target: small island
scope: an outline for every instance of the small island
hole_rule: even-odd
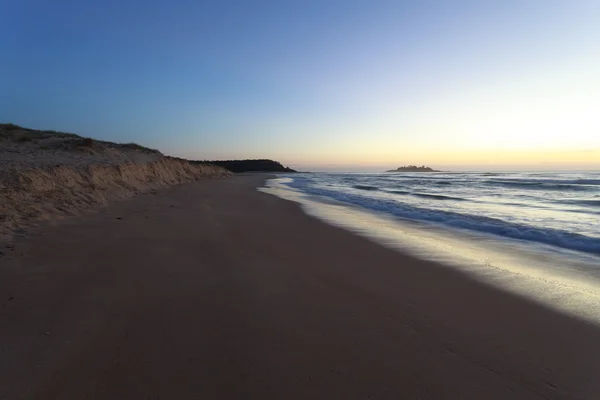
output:
[[[385,172],[442,172],[431,168],[426,166],[421,166],[409,165],[407,166],[400,167],[394,170],[389,170]]]

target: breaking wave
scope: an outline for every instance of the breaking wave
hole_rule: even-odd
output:
[[[306,177],[296,176],[288,185],[311,195],[324,196],[335,200],[352,204],[376,212],[384,213],[400,218],[439,224],[446,226],[549,245],[561,248],[595,254],[600,254],[600,238],[593,234],[594,230],[568,229],[574,225],[556,225],[542,224],[532,218],[518,218],[509,213],[502,214],[498,212],[483,213],[466,206],[458,208],[459,204],[470,199],[442,194],[392,189],[399,184],[397,180],[389,184],[387,189],[384,185],[355,185],[347,187],[361,190],[363,193],[333,186],[323,186]],[[535,187],[545,191],[563,189],[576,190],[577,185],[592,185],[600,180],[578,180],[585,183],[573,184],[508,180],[496,180],[482,179],[478,183],[506,185],[517,185],[521,188]],[[482,200],[474,199],[475,203],[467,204],[485,204],[491,210],[495,207],[510,207],[523,210],[535,208],[542,205],[542,199],[535,201],[529,201],[530,207],[516,203],[486,202]],[[566,199],[561,201],[565,203],[589,207],[600,207],[600,200],[590,199]],[[451,207],[434,206],[438,203],[426,203],[408,199],[412,197],[442,201],[438,204],[458,204]],[[542,212],[560,212],[561,208],[541,207]],[[474,184],[468,183],[471,190],[478,190]],[[397,197],[388,194],[404,195]]]

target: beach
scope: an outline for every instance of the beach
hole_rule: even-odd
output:
[[[0,399],[166,399],[189,398],[230,399],[597,399],[600,393],[600,329],[594,325],[484,284],[457,270],[395,251],[305,215],[298,205],[256,190],[269,176],[249,174],[170,187],[111,204],[102,210],[41,227],[0,249]]]

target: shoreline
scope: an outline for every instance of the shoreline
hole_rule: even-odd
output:
[[[372,398],[491,399],[592,398],[600,392],[595,376],[600,369],[599,328],[484,284],[459,271],[389,249],[304,214],[298,205],[255,190],[269,175],[236,175],[224,180],[210,180],[179,186],[109,205],[101,211],[42,228],[4,252],[13,256],[0,258],[0,304],[0,340],[3,349],[0,364],[0,398],[185,398],[203,396],[214,398]]]
[[[433,261],[464,272],[470,276],[485,283],[526,298],[600,326],[600,272],[596,267],[600,262],[600,258],[588,253],[581,253],[536,243],[525,242],[515,239],[412,220],[397,218],[383,212],[376,212],[356,205],[327,197],[315,196],[287,185],[288,177],[267,180],[261,191],[298,204],[306,214],[328,224],[339,227],[386,247],[426,260]]]

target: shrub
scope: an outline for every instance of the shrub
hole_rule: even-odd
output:
[[[26,142],[31,142],[33,139],[33,137],[29,135],[22,135],[17,138],[17,142],[21,143]]]
[[[136,143],[127,143],[123,144],[117,145],[122,148],[140,151],[145,152],[152,152],[150,153],[158,152],[157,150],[148,148],[144,146],[140,145]]]
[[[6,131],[22,130],[25,129],[17,125],[10,123],[6,123],[8,124],[0,124],[0,128],[1,128]]]

